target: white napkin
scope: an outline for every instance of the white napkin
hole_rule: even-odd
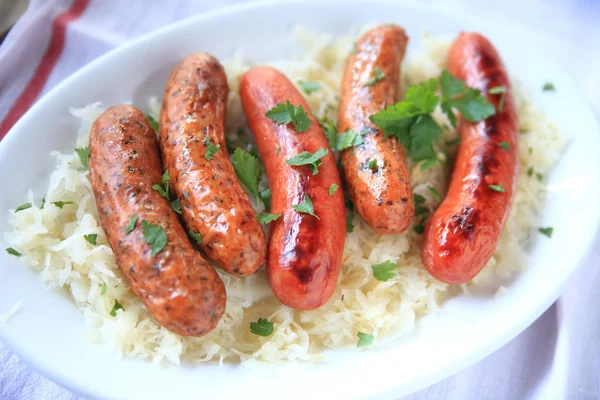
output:
[[[600,315],[597,304],[600,285],[600,237],[596,237],[596,245],[575,276],[571,278],[561,299],[522,334],[492,355],[446,380],[404,398],[413,399],[600,399]],[[0,48],[0,137],[36,99],[82,66],[123,42],[176,20],[236,3],[241,0],[212,1],[76,0],[32,0],[27,12],[14,27]],[[579,2],[540,0],[532,0],[526,4],[514,0],[502,2],[491,1],[484,4],[467,1],[453,2],[459,10],[475,15],[493,10],[561,38],[540,35],[538,41],[571,73],[600,116],[599,65],[581,61],[585,58],[592,61],[600,59],[594,51],[600,37],[600,2],[585,0]],[[28,400],[35,399],[78,399],[75,395],[44,378],[23,363],[0,343],[0,399]],[[66,25],[66,34],[63,48],[57,37]],[[581,44],[580,37],[588,38],[588,48]],[[531,15],[543,16],[531,19]]]

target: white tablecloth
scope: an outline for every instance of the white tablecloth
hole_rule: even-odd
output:
[[[420,399],[600,399],[600,314],[597,304],[600,282],[600,235],[595,245],[559,300],[531,326],[514,340],[490,356],[446,380],[404,398],[413,400]],[[203,1],[173,0],[169,1],[120,0],[32,0],[29,10],[18,22],[0,47],[0,138],[18,118],[37,98],[75,71],[102,54],[132,38],[179,19],[236,3],[241,0]],[[457,1],[452,5],[467,13],[496,13],[527,25],[541,32],[536,39],[572,76],[600,116],[600,51],[600,0],[511,0],[507,1]],[[23,363],[0,342],[0,399],[78,399],[75,395],[44,378]],[[56,38],[66,26],[65,43]]]

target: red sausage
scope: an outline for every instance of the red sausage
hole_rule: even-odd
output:
[[[243,107],[250,129],[253,133],[266,171],[272,195],[271,213],[281,213],[281,217],[270,224],[270,237],[268,245],[267,272],[272,290],[282,303],[293,308],[309,310],[323,305],[330,297],[335,289],[341,266],[345,236],[345,207],[341,188],[329,195],[331,184],[341,186],[340,179],[333,154],[326,138],[318,123],[310,113],[308,104],[290,81],[278,71],[269,67],[255,67],[242,76],[239,89]],[[266,111],[287,100],[294,106],[302,105],[307,112],[310,120],[310,127],[305,133],[298,133],[292,124],[278,125],[265,115]],[[314,176],[309,166],[290,166],[285,161],[305,151],[313,153],[320,149],[328,149],[328,154],[321,159],[322,163],[318,168],[318,173]],[[307,196],[312,201],[317,218],[308,214],[295,211],[292,206],[304,202]]]
[[[421,256],[427,270],[436,278],[447,283],[458,284],[468,282],[485,266],[495,251],[505,222],[509,214],[515,192],[518,172],[518,119],[509,79],[499,55],[491,43],[479,33],[462,33],[451,46],[448,59],[448,69],[451,74],[465,81],[467,86],[479,89],[496,108],[496,114],[477,124],[460,118],[458,128],[461,140],[448,192],[440,206],[434,213],[425,230]],[[506,87],[502,111],[498,110],[501,96],[488,94],[490,89],[499,86]],[[496,187],[501,185],[506,192],[494,191],[491,186]],[[508,143],[508,149],[500,145],[504,142]]]
[[[225,140],[225,112],[228,93],[227,81],[224,69],[215,57],[205,53],[191,54],[175,67],[168,81],[164,92],[160,128],[160,142],[165,168],[169,170],[172,190],[180,201],[183,219],[188,228],[202,236],[203,240],[201,247],[208,257],[230,274],[245,276],[252,274],[265,265],[267,252],[265,235],[248,198],[241,186],[228,156]],[[220,146],[212,156],[206,156],[209,146]]]
[[[341,157],[345,179],[350,197],[358,212],[368,225],[378,234],[390,234],[404,232],[409,226],[415,213],[409,173],[406,163],[406,151],[395,137],[384,138],[383,132],[369,120],[369,116],[396,102],[398,98],[401,62],[404,56],[408,38],[402,28],[394,25],[386,24],[370,30],[357,41],[355,52],[348,57],[341,86],[341,93],[338,120],[340,133],[351,129],[359,133],[366,128],[370,132],[363,137],[364,144],[342,151]],[[370,85],[364,84],[373,77],[377,68],[384,74],[382,79]],[[379,167],[377,171],[373,171],[367,166],[371,160],[376,160]]]
[[[101,224],[112,248],[118,265],[133,290],[157,322],[173,332],[185,336],[203,336],[215,327],[224,311],[226,298],[224,285],[211,265],[194,249],[169,202],[151,187],[155,184],[160,184],[163,171],[156,136],[142,112],[130,105],[121,105],[107,110],[94,122],[90,134],[90,154],[89,167],[92,187]],[[163,249],[153,255],[150,245],[146,243],[142,227],[145,222],[163,228],[168,241]],[[127,229],[133,216],[138,218],[132,228]]]

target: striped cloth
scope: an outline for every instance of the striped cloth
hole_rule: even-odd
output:
[[[92,60],[126,41],[176,20],[236,3],[242,0],[201,1],[172,0],[31,0],[28,11],[13,28],[0,48],[0,140],[33,103],[62,80]],[[600,399],[600,316],[595,301],[600,283],[600,236],[593,250],[569,284],[562,298],[523,333],[500,350],[455,376],[405,398],[410,400],[445,399]],[[459,0],[452,5],[466,14],[488,13],[492,10],[552,35],[532,37],[575,77],[580,88],[600,114],[600,53],[595,50],[600,38],[600,2],[596,0],[531,0],[525,3],[517,0],[480,2]],[[14,400],[47,399],[78,399],[76,395],[45,379],[23,363],[0,343],[0,399]],[[431,3],[438,0],[423,0]]]

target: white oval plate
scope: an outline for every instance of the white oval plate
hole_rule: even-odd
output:
[[[590,245],[599,222],[600,176],[597,152],[600,147],[598,122],[568,76],[535,48],[521,28],[480,17],[475,21],[432,6],[364,0],[340,3],[318,2],[253,4],[215,12],[173,24],[117,49],[72,75],[37,103],[14,127],[0,145],[0,169],[3,183],[0,211],[22,203],[27,190],[44,183],[53,164],[48,152],[55,150],[71,151],[75,142],[76,120],[68,115],[69,106],[80,106],[100,100],[108,106],[129,99],[144,107],[149,95],[160,95],[171,68],[188,53],[204,50],[224,59],[240,48],[259,59],[283,57],[291,53],[290,27],[299,22],[317,31],[341,34],[369,22],[395,22],[405,27],[411,36],[410,51],[420,48],[420,33],[455,34],[462,30],[477,30],[488,36],[500,51],[510,72],[532,91],[535,98],[571,143],[549,180],[554,188],[541,225],[555,227],[551,241],[538,234],[531,249],[532,259],[530,269],[513,279],[506,296],[461,296],[446,303],[439,316],[430,318],[401,340],[367,351],[353,349],[326,352],[326,361],[317,363],[288,362],[274,366],[229,366],[167,367],[119,358],[105,346],[89,344],[80,334],[84,316],[59,291],[47,291],[36,275],[2,250],[0,257],[0,311],[8,310],[16,301],[23,301],[23,309],[0,329],[0,337],[20,357],[53,380],[87,397],[118,398],[262,398],[269,396],[291,398],[394,398],[439,381],[498,349],[532,323],[552,303]],[[559,89],[554,93],[541,93],[540,88],[548,79]],[[0,212],[0,232],[7,230],[7,212]],[[595,206],[582,208],[581,202]]]

